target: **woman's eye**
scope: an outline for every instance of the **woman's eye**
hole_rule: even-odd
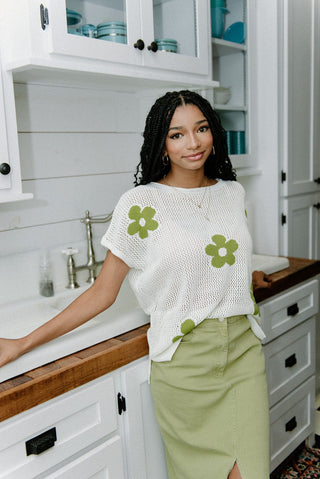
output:
[[[181,133],[177,133],[175,134],[171,136],[170,135],[170,139],[177,139],[181,137],[182,136]]]
[[[205,132],[209,130],[209,126],[207,125],[203,126],[202,125],[199,129],[199,132]]]

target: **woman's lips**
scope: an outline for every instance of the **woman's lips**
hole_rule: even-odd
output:
[[[194,161],[199,160],[202,158],[203,154],[203,152],[201,152],[194,154],[185,156],[184,158],[186,158],[186,159]]]

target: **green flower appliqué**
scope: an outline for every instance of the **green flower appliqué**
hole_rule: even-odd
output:
[[[175,336],[172,341],[174,343],[177,341],[185,335],[192,331],[195,327],[195,324],[193,320],[189,319],[187,319],[182,323],[180,328],[182,335]]]
[[[205,247],[206,254],[213,257],[211,261],[213,267],[219,268],[223,267],[226,263],[230,265],[235,264],[235,257],[233,253],[238,249],[238,243],[232,239],[226,242],[226,238],[222,235],[215,235],[211,237],[214,244],[210,244]]]
[[[143,239],[148,237],[148,231],[155,231],[158,227],[158,222],[153,219],[156,212],[152,207],[146,206],[141,212],[141,208],[137,205],[135,205],[130,208],[128,215],[130,219],[135,220],[130,223],[127,230],[128,234],[133,235],[139,232],[139,238]]]
[[[253,315],[261,316],[260,315],[260,311],[255,299],[253,289],[253,284],[251,284],[251,288],[250,292],[252,300],[254,304],[254,310]]]

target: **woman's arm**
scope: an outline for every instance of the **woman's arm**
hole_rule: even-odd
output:
[[[111,306],[114,302],[129,268],[124,262],[109,251],[107,255],[102,268],[94,284],[74,301],[69,306],[56,316],[26,336],[18,339],[4,339],[0,338],[0,367],[36,347],[62,335],[76,328],[94,317]]]

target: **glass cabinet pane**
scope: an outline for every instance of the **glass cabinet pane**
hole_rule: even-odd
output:
[[[196,5],[195,0],[153,0],[154,35],[159,50],[171,52],[194,57],[198,57],[197,32]]]
[[[79,35],[94,38],[100,41],[106,41],[127,44],[126,4],[125,0],[66,0],[66,7],[67,28],[69,34]]]

